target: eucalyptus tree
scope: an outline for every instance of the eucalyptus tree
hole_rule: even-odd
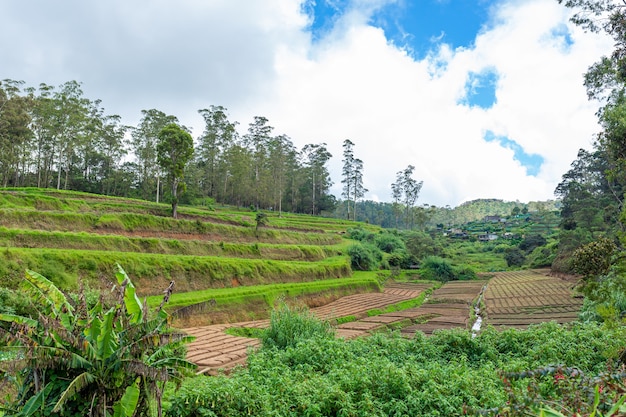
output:
[[[301,153],[304,163],[304,168],[311,197],[310,204],[311,209],[310,213],[314,215],[319,213],[320,203],[327,193],[332,183],[326,164],[333,155],[326,149],[326,142],[319,144],[308,144],[303,147]]]
[[[196,162],[201,172],[201,182],[200,187],[204,194],[210,197],[217,199],[220,195],[220,184],[222,184],[226,174],[225,155],[227,149],[235,144],[238,138],[236,129],[237,123],[228,121],[227,109],[221,106],[211,106],[207,109],[202,109],[198,111],[202,116],[205,122],[205,128],[198,141],[196,152]]]
[[[142,118],[138,126],[131,130],[131,146],[136,160],[139,178],[139,187],[141,197],[145,199],[152,199],[156,194],[156,201],[159,201],[160,182],[161,176],[157,159],[157,145],[159,132],[166,126],[172,123],[177,124],[178,120],[175,116],[169,115],[155,109],[142,110]]]
[[[254,204],[253,156],[249,149],[238,144],[227,149],[225,156],[228,168],[223,179],[223,188],[224,202],[230,204],[240,207]]]
[[[32,134],[29,126],[31,119],[30,112],[32,101],[29,97],[21,94],[22,81],[15,81],[6,79],[0,82],[0,182],[5,188],[11,180],[14,186],[20,186],[20,177],[24,177],[29,156],[29,150]]]
[[[269,141],[271,140],[271,134],[274,128],[268,125],[268,119],[261,116],[255,116],[254,121],[249,124],[248,132],[243,137],[243,145],[251,151],[252,155],[254,182],[254,204],[257,209],[261,203],[261,198],[269,194],[269,177],[265,171],[268,152]]]
[[[35,147],[36,183],[36,187],[43,187],[47,188],[50,184],[55,153],[55,146],[56,138],[59,134],[54,115],[56,111],[55,104],[52,95],[55,87],[42,83],[37,90],[31,87],[27,90],[35,99],[31,115],[31,130],[33,131],[35,139]]]
[[[347,210],[347,219],[351,219],[351,205],[352,207],[352,219],[356,221],[356,212],[357,202],[362,199],[368,190],[364,187],[363,180],[363,160],[354,157],[354,143],[347,139],[343,143],[343,157],[342,180],[343,186],[342,197],[345,198]]]
[[[396,181],[391,185],[392,191],[392,196],[396,210],[403,211],[405,227],[412,229],[414,225],[414,211],[413,209],[418,198],[424,181],[418,181],[412,178],[415,167],[412,165],[408,165],[406,169],[396,172]]]
[[[97,148],[94,150],[97,164],[94,168],[96,172],[96,178],[100,183],[100,193],[107,195],[118,195],[119,174],[123,159],[126,155],[128,151],[127,146],[126,134],[128,127],[122,124],[120,116],[115,115],[101,117],[93,121],[97,123],[95,132]]]
[[[349,220],[351,216],[350,201],[352,196],[353,190],[354,166],[355,162],[354,153],[354,143],[347,138],[343,143],[343,157],[342,178],[341,182],[343,183],[342,194],[346,202],[347,218]]]
[[[297,152],[290,138],[284,134],[271,138],[268,144],[268,152],[270,171],[270,178],[272,182],[271,187],[273,202],[273,207],[277,209],[280,217],[282,213],[282,205],[289,177],[294,175],[294,168],[297,157]]]
[[[178,192],[184,190],[184,181],[185,167],[192,157],[194,149],[192,135],[175,123],[170,123],[163,128],[158,134],[157,153],[157,160],[159,165],[166,174],[171,186],[172,217],[177,218]]]
[[[56,125],[56,144],[57,164],[56,162],[57,173],[56,188],[61,189],[61,183],[62,171],[64,171],[64,189],[68,189],[69,175],[74,165],[79,161],[76,152],[79,147],[84,146],[88,140],[87,127],[89,123],[89,112],[92,104],[90,100],[84,97],[80,82],[70,81],[61,85],[58,90],[54,91],[52,95],[54,110],[52,115],[54,124]]]

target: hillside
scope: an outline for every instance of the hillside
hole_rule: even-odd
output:
[[[4,277],[3,286],[14,289],[26,269],[32,269],[47,277],[64,290],[77,291],[81,285],[89,288],[110,290],[117,262],[121,265],[132,278],[141,296],[159,296],[173,279],[177,308],[208,301],[216,316],[227,314],[220,307],[222,299],[210,290],[246,287],[250,291],[239,291],[234,297],[239,300],[239,310],[243,310],[243,300],[250,304],[249,313],[253,318],[266,311],[274,298],[286,296],[326,296],[332,298],[354,292],[378,290],[375,279],[348,279],[352,274],[349,258],[343,254],[346,230],[355,226],[356,222],[293,214],[266,212],[267,222],[257,225],[256,212],[228,207],[215,208],[180,206],[178,219],[169,218],[170,206],[139,200],[48,189],[8,188],[0,190],[0,276]],[[194,291],[205,291],[205,296],[199,295]],[[226,296],[232,303],[233,292]],[[376,227],[364,226],[374,231]]]

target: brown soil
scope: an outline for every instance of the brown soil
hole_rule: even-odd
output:
[[[572,285],[570,277],[556,277],[547,275],[548,271],[516,271],[499,273],[491,280],[484,294],[486,324],[496,326],[507,326],[521,328],[527,327],[532,324],[549,321],[555,321],[559,323],[566,323],[576,320],[582,304],[582,297],[576,297],[572,290]]]
[[[360,319],[356,321],[338,326],[337,332],[340,337],[351,338],[365,335],[369,332],[376,331],[398,322],[405,321],[412,316],[402,312],[385,314],[374,317],[367,317],[367,311],[372,309],[383,308],[389,305],[417,297],[431,286],[423,284],[389,284],[384,292],[348,295],[320,307],[311,309],[312,313],[322,319],[330,320],[340,317],[353,316]],[[260,346],[260,341],[256,339],[228,335],[223,331],[230,327],[245,327],[266,328],[269,324],[269,320],[256,320],[254,321],[196,327],[184,329],[197,339],[189,345],[188,359],[197,364],[201,372],[214,374],[222,370],[228,370],[238,365],[245,364],[248,348]]]

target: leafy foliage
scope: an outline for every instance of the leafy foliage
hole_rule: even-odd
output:
[[[288,306],[287,304],[282,304],[279,308],[272,311],[270,319],[270,326],[262,333],[261,337],[263,349],[285,349],[296,346],[299,342],[308,342],[312,339],[319,338],[334,338],[335,334],[334,330],[330,324],[326,321],[321,321],[313,316],[309,311]]]
[[[351,267],[355,270],[366,271],[376,269],[381,258],[380,250],[371,244],[365,244],[357,243],[348,247],[347,252],[350,257],[351,263]]]
[[[161,415],[161,398],[165,382],[170,381],[181,382],[182,377],[195,366],[184,359],[184,345],[191,337],[168,330],[167,315],[161,308],[171,293],[171,285],[161,305],[153,318],[137,297],[134,286],[122,268],[118,266],[116,277],[119,285],[117,301],[109,306],[102,298],[89,307],[83,295],[76,304],[45,277],[33,271],[27,270],[22,288],[29,296],[37,314],[32,317],[0,313],[0,321],[11,324],[10,332],[4,333],[8,343],[0,348],[0,356],[4,355],[13,359],[4,362],[8,368],[2,372],[15,375],[20,386],[18,397],[7,407],[20,416],[43,415],[80,416],[115,416],[150,415],[156,405],[157,413]]]
[[[487,329],[474,339],[468,331],[441,331],[428,338],[419,332],[413,340],[386,333],[348,341],[334,338],[309,338],[286,349],[262,349],[250,355],[247,367],[238,370],[229,376],[198,377],[187,380],[178,391],[169,391],[168,400],[171,406],[166,413],[172,416],[229,416],[266,415],[351,416],[426,415],[430,416],[495,415],[506,403],[512,390],[521,395],[528,384],[523,379],[504,381],[499,371],[510,373],[550,366],[575,367],[589,376],[600,375],[607,370],[606,363],[615,364],[619,350],[626,340],[623,331],[602,329],[592,324],[566,327],[548,323],[522,331],[512,329],[503,331]],[[560,392],[553,390],[536,399],[535,409],[561,400]]]
[[[456,279],[453,266],[449,261],[443,258],[435,256],[430,256],[425,258],[420,266],[421,275],[426,279],[435,280],[443,282],[451,281]]]

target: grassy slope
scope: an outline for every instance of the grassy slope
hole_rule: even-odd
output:
[[[267,303],[279,296],[294,296],[339,290],[343,293],[378,290],[378,285],[371,277],[346,279],[352,275],[348,257],[344,255],[346,244],[343,233],[358,223],[343,220],[282,213],[267,212],[269,224],[256,230],[255,212],[227,207],[215,208],[181,206],[179,220],[169,217],[170,206],[146,201],[59,190],[27,188],[0,189],[0,276],[4,287],[15,288],[25,268],[36,270],[52,280],[63,289],[76,290],[81,282],[90,287],[111,288],[115,263],[120,263],[135,282],[141,295],[159,295],[172,279],[176,281],[176,294],[173,300],[177,307],[193,304],[208,299],[240,304],[247,299],[262,299]],[[378,229],[368,225],[360,225],[374,231]]]

